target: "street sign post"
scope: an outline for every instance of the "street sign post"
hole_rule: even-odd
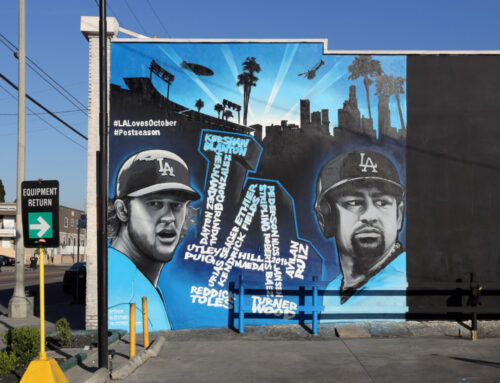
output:
[[[21,382],[69,382],[54,358],[48,359],[45,350],[45,303],[44,268],[44,247],[59,247],[59,184],[57,180],[45,181],[23,181],[21,185],[22,220],[23,224],[24,244],[26,248],[38,248],[40,256],[40,297],[39,301],[40,309],[40,347],[39,360],[32,360],[22,378]]]
[[[57,180],[41,181],[24,181],[21,185],[22,213],[24,244],[25,248],[36,248],[40,247],[40,239],[44,240],[43,247],[59,247],[59,184]]]

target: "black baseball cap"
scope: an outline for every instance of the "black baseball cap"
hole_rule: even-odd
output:
[[[133,197],[137,197],[156,192],[167,190],[185,192],[189,200],[198,200],[201,196],[190,186],[190,177],[189,168],[182,158],[172,152],[164,150],[146,150],[135,154],[129,157],[122,165],[118,173],[115,192],[115,198]]]
[[[384,155],[378,152],[363,150],[353,151],[339,155],[327,162],[322,169],[318,178],[317,187],[317,204],[327,194],[333,191],[340,190],[354,183],[370,184],[374,183],[389,187],[397,194],[404,195],[404,189],[401,184],[398,172],[392,161]]]

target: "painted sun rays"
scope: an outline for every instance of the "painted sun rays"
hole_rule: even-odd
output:
[[[276,105],[276,101],[281,98],[277,96],[283,85],[296,56],[299,50],[300,44],[288,44],[285,48],[279,67],[262,114],[261,119],[265,120],[265,115],[277,110],[286,108],[286,105]],[[346,75],[345,70],[342,70],[349,58],[343,57],[335,63],[332,68],[323,75],[301,98],[312,98],[324,92],[332,85]],[[202,90],[215,104],[220,103],[223,97],[219,98],[212,92],[204,81],[190,71],[182,68],[182,59],[172,46],[158,48]],[[236,86],[238,74],[238,67],[230,46],[226,44],[222,44],[220,48],[230,72]],[[297,101],[285,114],[281,119],[292,119],[297,112],[299,101]],[[249,107],[249,116],[251,120],[255,121],[256,117],[254,112]],[[237,87],[239,94],[243,92],[241,87]],[[266,84],[262,83],[261,86]]]
[[[286,45],[285,51],[283,55],[279,69],[272,89],[264,111],[265,114],[269,112],[279,91],[288,72],[297,51],[300,44],[293,44],[291,45]]]
[[[189,70],[182,68],[182,63],[183,61],[180,56],[176,53],[172,47],[168,46],[166,50],[163,46],[158,48],[172,61],[177,65],[180,70],[181,70],[193,80],[207,95],[215,104],[220,103],[219,99],[214,95],[202,80]]]

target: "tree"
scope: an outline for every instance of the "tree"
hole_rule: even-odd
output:
[[[5,191],[3,183],[1,179],[0,180],[0,203],[6,202],[5,201]]]
[[[224,110],[225,109],[223,105],[219,103],[218,103],[214,106],[214,110],[218,113],[218,117],[220,120],[220,115]]]
[[[369,88],[373,81],[370,77],[374,77],[382,75],[383,71],[380,62],[372,59],[371,55],[363,55],[355,57],[353,62],[348,68],[349,72],[351,73],[349,77],[350,80],[355,80],[359,78],[359,77],[363,77],[363,81],[365,88],[367,99],[369,115],[370,120],[372,118],[371,111],[369,92]]]
[[[233,115],[232,111],[228,110],[225,110],[223,114],[223,116],[226,120],[227,121],[228,119],[233,117]]]
[[[383,74],[376,77],[376,95],[384,96],[389,97],[393,95],[396,97],[398,108],[399,115],[401,123],[401,128],[405,130],[405,125],[399,95],[404,93],[404,87],[405,79],[399,76],[395,79],[393,75],[387,75]]]
[[[202,99],[201,98],[196,101],[195,105],[196,109],[197,107],[198,113],[200,113],[200,110],[204,107],[204,103]]]
[[[260,73],[261,69],[260,65],[256,61],[255,57],[247,57],[245,61],[242,64],[243,68],[243,72],[238,75],[238,79],[237,86],[243,86],[243,123],[246,127],[247,121],[248,108],[251,90],[252,87],[255,86],[258,79],[253,73]]]

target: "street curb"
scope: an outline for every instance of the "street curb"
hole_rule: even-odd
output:
[[[143,364],[149,359],[157,356],[163,347],[166,340],[164,336],[159,336],[148,349],[144,350],[140,352],[127,363],[116,370],[111,372],[111,379],[115,380],[119,380],[124,379],[130,375],[133,371]]]
[[[77,354],[61,363],[59,366],[63,372],[65,372],[83,361],[88,358],[87,357],[87,353],[82,352]]]
[[[62,371],[64,372],[70,369],[83,361],[87,358],[89,353],[81,352],[66,360],[59,365]],[[127,333],[119,330],[111,330],[112,334],[108,338],[108,345],[109,345],[115,342]],[[74,334],[91,334],[97,332],[94,330],[77,330],[72,332]],[[55,330],[48,335],[51,336],[57,334]]]
[[[421,337],[461,337],[465,339],[470,338],[471,322],[467,321],[460,322],[452,321],[407,321],[403,322],[387,321],[357,322],[344,322],[327,323],[318,325],[318,336],[313,335],[308,325],[291,324],[266,326],[245,326],[245,334],[239,334],[237,330],[226,328],[196,329],[190,329],[170,331],[164,331],[157,333],[165,336],[166,340],[179,341],[196,339],[207,340],[227,340],[244,338],[249,340],[262,339],[301,340],[307,341],[312,340],[318,341],[322,340],[337,339],[337,329],[347,327],[364,329],[373,338],[398,338]],[[480,320],[478,324],[478,339],[495,338],[500,338],[500,320]]]
[[[107,369],[103,367],[99,369],[94,373],[93,373],[91,377],[87,379],[84,383],[101,383],[108,382],[109,380],[109,373]]]

